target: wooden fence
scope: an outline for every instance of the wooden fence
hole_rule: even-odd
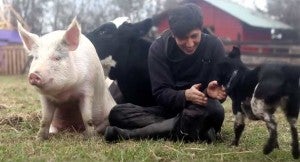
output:
[[[258,65],[265,62],[283,62],[300,65],[300,44],[296,44],[292,42],[250,42],[228,41],[223,41],[225,48],[227,52],[231,50],[232,46],[239,46],[241,49],[243,62],[250,67]],[[0,48],[0,75],[15,75],[22,74],[26,73],[29,65],[30,61],[28,61],[28,57],[22,45],[10,45],[1,47]]]
[[[14,75],[23,74],[26,68],[26,65],[28,58],[27,54],[23,48],[23,46],[21,45],[7,45],[9,46],[4,46],[0,47],[0,75]]]
[[[243,62],[250,67],[256,66],[263,63],[268,62],[284,62],[286,63],[300,65],[300,44],[298,44],[291,42],[250,42],[228,41],[223,41],[226,51],[228,52],[231,50],[232,46],[236,46],[240,47],[242,55],[241,56]]]

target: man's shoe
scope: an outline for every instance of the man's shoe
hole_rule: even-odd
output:
[[[105,140],[108,142],[114,142],[119,141],[122,137],[121,133],[121,129],[113,126],[108,126],[105,131],[104,136]]]

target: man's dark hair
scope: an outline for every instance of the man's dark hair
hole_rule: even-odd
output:
[[[170,28],[174,35],[175,36],[181,38],[183,38],[185,36],[191,31],[195,29],[199,29],[202,30],[203,24],[203,17],[201,12],[201,8],[197,5],[192,3],[186,3],[179,7],[172,9],[169,13],[168,19]]]

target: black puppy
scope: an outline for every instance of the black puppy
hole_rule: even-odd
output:
[[[259,120],[253,114],[251,109],[250,102],[254,89],[258,81],[258,75],[259,67],[252,70],[246,67],[246,66],[241,60],[240,49],[234,46],[232,50],[225,59],[219,62],[216,66],[216,71],[215,69],[216,76],[215,76],[219,84],[225,86],[227,94],[231,98],[232,102],[232,110],[235,117],[234,126],[234,130],[235,136],[231,144],[232,145],[238,146],[240,138],[245,126],[245,116],[252,120]]]
[[[253,96],[251,100],[251,104],[254,115],[260,119],[265,121],[269,132],[269,138],[263,149],[264,154],[268,154],[273,151],[273,149],[279,147],[277,137],[277,124],[273,115],[276,110],[276,108],[280,106],[285,114],[290,125],[291,132],[292,138],[292,154],[295,159],[299,159],[299,146],[297,128],[297,120],[299,112],[300,102],[300,66],[289,65],[285,64],[266,64],[261,67],[259,72],[259,76],[258,83],[255,89]]]

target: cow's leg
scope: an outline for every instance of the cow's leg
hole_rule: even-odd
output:
[[[107,127],[104,135],[106,140],[110,142],[119,140],[120,139],[137,139],[148,138],[165,137],[169,135],[173,129],[175,124],[178,119],[178,117],[173,117],[175,118],[168,119],[160,122],[154,123],[144,127],[130,130],[128,129],[122,129],[117,127],[111,126]]]
[[[273,151],[274,148],[279,148],[277,136],[277,124],[273,115],[276,109],[268,104],[267,106],[263,99],[257,99],[256,97],[252,97],[251,102],[251,106],[253,114],[259,119],[265,121],[267,127],[269,132],[269,138],[267,142],[264,147],[263,152],[264,154],[268,154]],[[255,91],[256,91],[255,89],[254,93],[255,95]]]
[[[291,132],[292,138],[292,142],[291,144],[292,148],[292,152],[293,158],[298,159],[299,157],[300,152],[299,148],[299,144],[298,133],[296,125],[297,125],[297,121],[299,113],[299,107],[300,105],[297,96],[290,96],[286,106],[286,110],[285,108],[284,111],[286,115],[288,121],[290,125]]]
[[[277,123],[276,123],[274,115],[266,113],[264,119],[264,120],[266,123],[269,133],[269,138],[267,142],[264,147],[263,152],[264,154],[268,154],[272,152],[274,148],[279,148],[277,136]]]
[[[234,116],[235,114],[234,127],[234,134],[235,136],[232,142],[231,143],[232,146],[237,146],[239,145],[239,141],[243,131],[244,131],[245,125],[245,116],[242,112],[241,105],[241,101],[239,100],[233,100],[232,103],[232,109]]]
[[[245,123],[245,115],[241,112],[237,112],[237,114],[235,116],[234,126],[234,130],[235,136],[231,144],[231,145],[236,146],[240,145],[239,144],[239,141],[243,131],[244,131]]]
[[[290,125],[291,132],[292,138],[292,145],[291,143],[292,149],[292,154],[295,159],[298,159],[299,157],[300,150],[299,149],[299,145],[298,134],[296,126],[297,122],[297,118],[292,118],[288,117],[288,121]]]

